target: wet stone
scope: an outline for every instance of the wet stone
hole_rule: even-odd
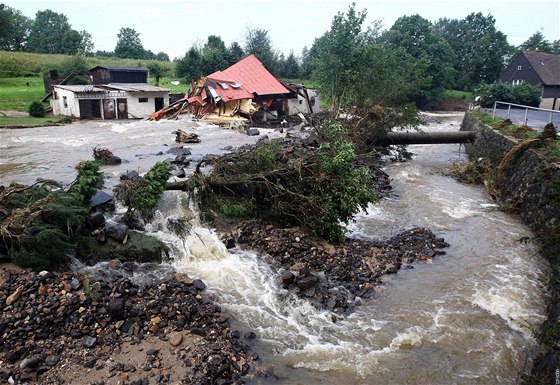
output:
[[[89,336],[84,336],[82,340],[82,345],[87,348],[92,348],[96,345],[97,341],[97,338]]]

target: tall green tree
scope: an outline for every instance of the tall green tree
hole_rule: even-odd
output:
[[[29,18],[23,15],[19,10],[0,4],[0,49],[11,51],[21,51],[26,48],[32,22]]]
[[[268,70],[274,74],[277,72],[277,66],[278,54],[272,45],[272,43],[267,30],[258,28],[250,28],[247,30],[246,37],[245,52],[247,55],[254,54],[263,64]]]
[[[359,13],[355,8],[355,4],[352,4],[346,14],[339,12],[333,19],[330,30],[315,41],[311,51],[313,51],[311,58],[313,65],[313,77],[319,83],[322,93],[332,105],[335,111],[342,107],[348,106],[351,101],[348,97],[351,89],[359,82],[365,81],[359,77],[360,67],[365,64],[362,56],[365,46],[372,41],[372,29],[363,30],[362,26],[367,14],[366,9]]]
[[[560,55],[560,40],[554,40],[551,44],[551,50],[550,52],[557,55]]]
[[[44,11],[38,11],[32,24],[28,40],[28,50],[32,52],[53,54],[64,53],[64,37],[67,32],[71,30],[71,27],[66,16],[48,9]]]
[[[284,70],[286,78],[295,79],[299,78],[301,70],[300,67],[298,58],[295,55],[293,51],[291,51],[285,61],[285,68]]]
[[[92,36],[88,31],[82,30],[83,31],[79,31],[79,33],[81,37],[81,43],[79,49],[77,53],[78,54],[82,56],[91,56],[93,53],[94,45],[93,41]]]
[[[416,105],[421,108],[427,107],[439,97],[446,87],[450,87],[454,74],[454,51],[446,40],[435,32],[432,23],[418,15],[400,17],[394,24],[381,38],[382,43],[401,53],[402,57],[407,57],[425,69],[424,75],[426,87],[418,88],[414,96]]]
[[[10,36],[12,28],[12,24],[11,13],[4,4],[0,4],[0,41],[6,39]]]
[[[118,40],[114,52],[114,56],[122,58],[143,59],[145,56],[145,51],[142,45],[140,38],[140,34],[133,29],[126,27],[122,27],[117,35]]]
[[[165,69],[159,63],[155,62],[152,62],[147,65],[149,72],[150,76],[155,78],[156,82],[156,85],[159,86],[159,82],[161,77],[165,75]]]
[[[202,56],[199,50],[194,46],[192,46],[182,59],[176,60],[175,65],[176,76],[183,79],[187,82],[193,81],[204,74],[203,69]]]
[[[499,77],[514,49],[508,44],[506,35],[496,29],[494,16],[490,15],[485,16],[480,12],[470,14],[461,20],[440,19],[435,26],[437,31],[451,46],[456,54],[455,68],[457,73],[455,88],[460,89],[471,89],[482,82],[491,83]]]
[[[544,35],[539,31],[537,31],[518,47],[518,51],[541,51],[551,53],[552,49],[552,45],[549,41],[545,39]]]
[[[170,60],[169,56],[165,52],[161,51],[155,55],[156,60],[160,61],[164,61],[169,62]]]
[[[239,44],[239,43],[234,41],[234,43],[233,41],[228,49],[229,53],[228,58],[229,64],[231,65],[236,63],[244,57],[245,57],[245,53],[243,49]]]
[[[204,74],[209,74],[219,70],[222,70],[228,67],[230,63],[228,59],[229,53],[224,43],[220,37],[215,35],[210,35],[202,49],[202,69]]]
[[[70,55],[76,55],[80,50],[82,41],[82,37],[78,31],[71,29],[63,34],[62,49],[62,53]]]

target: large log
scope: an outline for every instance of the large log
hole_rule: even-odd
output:
[[[382,144],[389,145],[429,144],[461,143],[468,143],[473,142],[476,135],[476,131],[454,131],[450,132],[389,132],[386,137],[378,141]]]

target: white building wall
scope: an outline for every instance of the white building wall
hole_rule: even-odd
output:
[[[74,92],[67,90],[55,87],[54,90],[55,96],[54,94],[51,101],[51,105],[53,109],[53,115],[59,115],[72,116],[78,118],[80,117],[79,105],[79,101],[75,97]]]
[[[165,109],[169,104],[169,92],[153,92],[145,93],[147,92],[137,93],[127,92],[127,99],[129,118],[144,118],[148,116],[156,111],[155,106],[155,99],[159,97],[163,98],[164,105],[163,106]],[[147,99],[147,102],[140,102],[141,97]]]
[[[297,98],[288,99],[288,115],[295,115],[299,113],[314,113],[319,111],[319,94],[317,90],[307,89],[307,92],[312,105],[310,111],[306,98],[302,97],[301,95],[297,95]]]

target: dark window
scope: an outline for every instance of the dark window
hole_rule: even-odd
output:
[[[63,96],[63,103],[65,108],[69,107],[68,106],[67,101],[67,97],[65,96]]]
[[[148,98],[146,97],[142,97],[140,98],[139,99],[139,103],[146,103],[148,102]]]

